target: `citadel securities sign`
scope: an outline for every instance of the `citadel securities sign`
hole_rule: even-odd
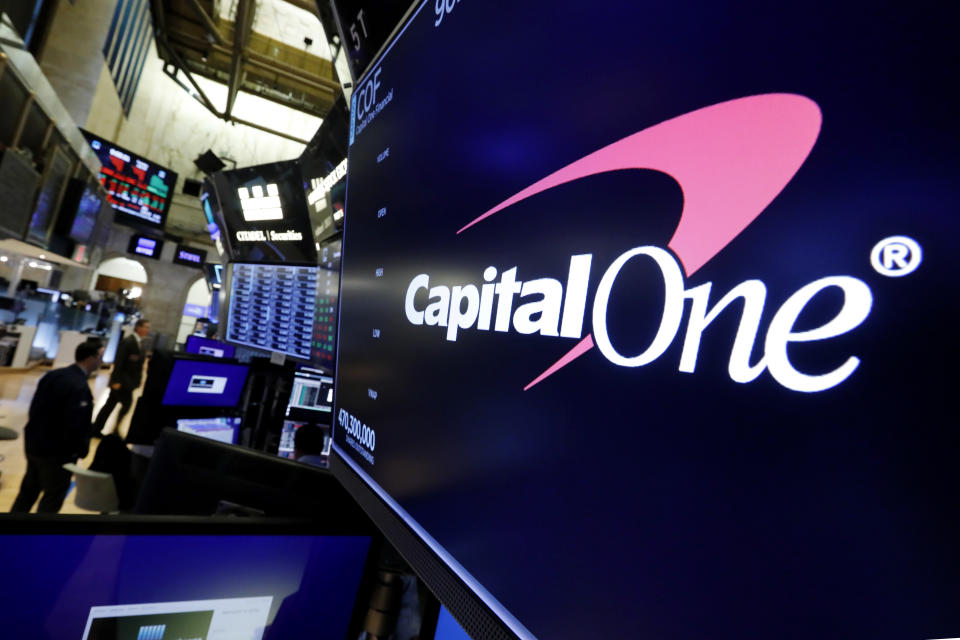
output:
[[[773,314],[764,334],[762,357],[750,363],[765,310],[767,286],[757,278],[736,285],[711,306],[712,282],[688,288],[685,282],[756,219],[791,180],[812,150],[821,129],[821,111],[811,99],[794,94],[768,94],[738,99],[703,108],[648,128],[603,148],[551,174],[479,216],[457,232],[462,233],[488,217],[520,201],[564,183],[600,173],[625,169],[652,169],[670,174],[683,189],[684,205],[677,227],[667,249],[641,245],[622,254],[607,267],[595,292],[592,311],[592,333],[582,337],[593,255],[572,255],[565,285],[553,277],[519,281],[517,265],[503,271],[497,281],[498,268],[490,265],[483,273],[484,284],[449,286],[432,282],[428,272],[414,276],[405,293],[405,315],[410,324],[446,327],[446,340],[456,341],[459,330],[488,330],[580,339],[576,346],[524,388],[529,389],[596,346],[607,360],[622,367],[639,367],[655,361],[669,348],[680,331],[686,299],[691,301],[678,371],[694,373],[703,332],[733,301],[743,298],[743,311],[730,353],[728,372],[733,382],[750,383],[765,370],[782,386],[799,392],[821,392],[849,379],[861,362],[852,354],[831,371],[814,375],[799,371],[789,359],[789,344],[827,340],[854,330],[869,316],[873,302],[871,290],[862,280],[844,274],[818,278],[793,293]],[[652,260],[661,274],[665,293],[659,328],[650,344],[639,354],[621,354],[607,332],[607,306],[620,270],[631,260]],[[827,289],[838,289],[843,296],[842,306],[830,320],[813,329],[795,330],[795,324],[803,309],[816,297]],[[919,262],[920,246],[904,242],[888,252],[891,264],[904,261],[904,250]],[[417,308],[417,294],[426,289],[428,305]],[[516,294],[523,304],[512,308]]]

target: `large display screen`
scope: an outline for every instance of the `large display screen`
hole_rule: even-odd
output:
[[[875,7],[868,15],[854,5],[683,2],[659,6],[629,2],[579,3],[487,3],[426,1],[353,95],[335,411],[335,451],[518,637],[795,638],[939,638],[960,636],[958,540],[960,535],[959,433],[953,415],[956,297],[958,132],[948,61],[955,57],[946,9],[933,3]],[[446,603],[471,634],[478,634],[454,603]]]
[[[245,384],[249,368],[245,365],[185,359],[177,359],[174,364],[162,401],[163,405],[198,407],[236,407]]]
[[[226,340],[232,343],[279,353],[303,360],[310,360],[312,352],[318,272],[318,267],[231,263],[230,268],[229,295],[229,311],[227,319]]]
[[[220,237],[225,242],[232,260],[243,262],[275,262],[316,264],[317,254],[305,195],[297,161],[287,161],[215,173],[213,179],[224,224]]]
[[[116,221],[126,224],[143,225],[158,229],[164,227],[177,180],[177,174],[168,169],[88,132],[82,132],[102,163],[100,179],[107,191],[109,201],[116,212]]]
[[[5,593],[4,636],[10,638],[74,638],[78,640],[158,640],[162,638],[254,640],[305,638],[344,640],[349,634],[371,540],[365,536],[265,535],[46,535],[3,535],[4,575],[17,585]]]

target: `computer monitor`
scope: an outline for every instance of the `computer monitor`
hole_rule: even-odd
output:
[[[5,590],[3,632],[6,638],[74,638],[78,640],[132,640],[189,639],[274,640],[303,637],[336,640],[358,637],[369,602],[379,543],[369,528],[329,521],[169,518],[118,516],[94,519],[87,516],[23,516],[0,514],[0,562],[12,587]]]
[[[181,418],[177,420],[177,431],[188,433],[228,444],[236,444],[238,440],[238,434],[242,419],[238,417],[222,417],[198,418]]]
[[[224,339],[230,343],[285,355],[303,361],[311,360],[317,290],[318,270],[317,265],[299,265],[231,263],[227,270],[228,312]]]
[[[187,353],[218,358],[234,358],[237,347],[225,343],[218,340],[201,336],[191,335],[187,337],[185,345],[185,352]]]
[[[940,638],[958,635],[960,480],[953,394],[957,309],[954,256],[960,255],[959,121],[953,108],[956,6],[897,2],[865,16],[856,3],[833,3],[828,12],[810,3],[737,0],[728,3],[542,2],[509,3],[423,1],[353,90],[331,467],[471,635],[487,638],[642,637],[671,638]],[[477,100],[478,87],[496,86],[495,98]]]
[[[246,365],[195,359],[176,358],[162,400],[162,404],[168,406],[199,407],[235,407],[238,403],[247,378],[248,369]]]
[[[323,371],[318,369],[299,365],[294,374],[293,385],[285,416],[289,419],[328,425],[331,424],[333,403],[334,379]]]

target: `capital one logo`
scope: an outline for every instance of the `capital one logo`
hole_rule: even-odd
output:
[[[828,340],[852,331],[869,316],[874,298],[865,282],[846,274],[824,277],[802,286],[776,310],[762,333],[767,287],[760,279],[745,280],[720,297],[709,282],[688,288],[687,281],[756,219],[791,180],[812,150],[819,134],[822,119],[818,105],[806,97],[790,94],[767,94],[738,99],[706,107],[666,121],[615,142],[543,178],[463,226],[458,235],[520,201],[557,186],[592,175],[624,169],[650,169],[670,174],[683,189],[684,202],[680,220],[667,248],[640,245],[624,253],[606,267],[593,298],[592,333],[582,336],[593,254],[572,255],[565,285],[552,277],[518,281],[518,266],[501,271],[492,265],[483,272],[483,284],[451,286],[432,282],[427,272],[412,278],[405,295],[405,313],[410,324],[446,327],[446,340],[455,341],[459,331],[472,328],[579,340],[572,349],[523,388],[529,389],[595,347],[610,362],[621,367],[639,367],[655,361],[682,335],[683,346],[677,370],[694,374],[703,331],[733,302],[743,299],[743,310],[730,352],[728,371],[731,380],[748,384],[766,370],[782,386],[800,392],[821,392],[849,379],[861,361],[851,354],[830,372],[813,374],[799,370],[788,357],[789,344]],[[640,353],[622,353],[607,332],[607,309],[617,277],[628,262],[651,261],[659,270],[665,293],[660,325],[652,341]],[[803,309],[828,288],[843,294],[843,306],[829,321],[813,329],[797,330],[794,326]],[[425,288],[429,304],[418,309],[415,298]],[[686,299],[691,301],[685,331],[681,331]],[[762,355],[751,363],[756,344],[762,346]]]

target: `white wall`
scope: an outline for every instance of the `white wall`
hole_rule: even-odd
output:
[[[146,270],[139,262],[131,259],[118,257],[109,259],[102,262],[95,271],[93,277],[93,283],[95,284],[98,277],[101,275],[118,278],[145,284],[149,281]]]

